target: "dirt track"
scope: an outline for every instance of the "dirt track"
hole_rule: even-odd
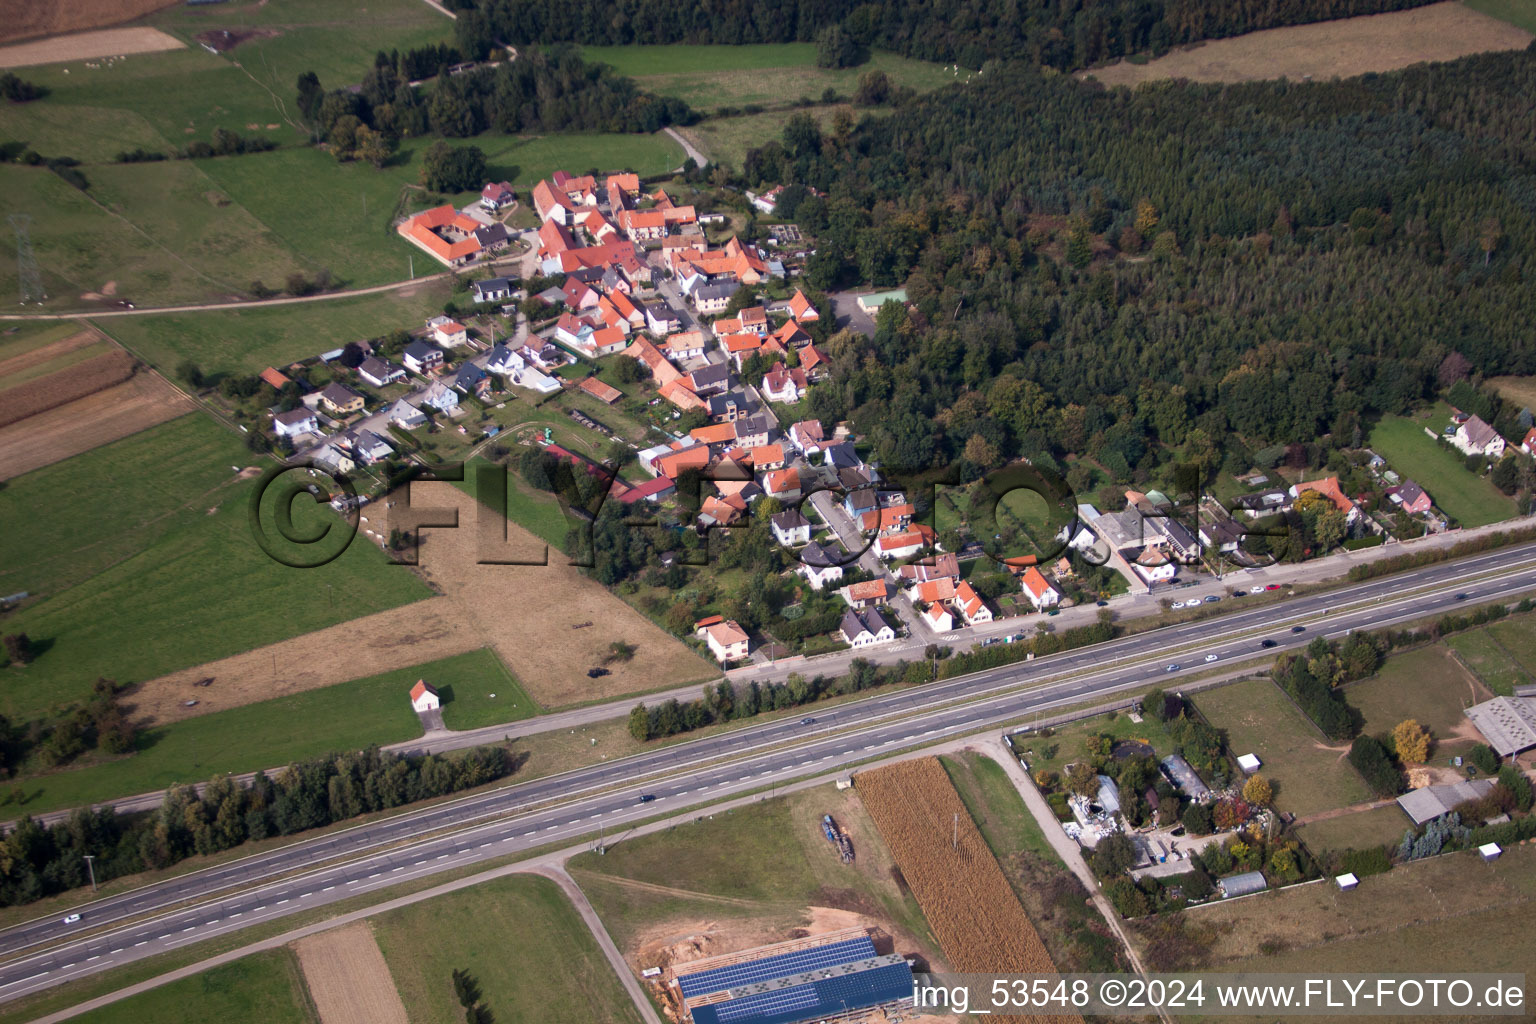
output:
[[[718,675],[717,670],[596,583],[585,578],[552,549],[549,566],[478,566],[474,501],[449,483],[414,484],[412,501],[415,506],[458,508],[461,529],[424,531],[420,570],[443,594],[148,681],[133,696],[134,713],[152,724],[179,720],[367,676],[488,646],[496,651],[538,704],[547,709],[665,688]],[[610,665],[610,675],[589,680],[585,670],[600,664],[614,640],[625,640],[638,647],[632,661]],[[510,523],[508,537],[524,551],[542,550],[542,542]],[[375,521],[360,525],[388,535],[388,526]],[[214,685],[199,689],[192,684],[210,676]],[[196,698],[199,704],[187,709],[181,702]],[[361,532],[353,543],[369,543]]]
[[[52,37],[0,48],[0,68],[30,66],[180,49],[185,45],[173,36],[154,28],[139,27],[133,28],[109,29]],[[139,6],[152,10],[167,4],[147,0]],[[132,14],[115,20],[127,20],[138,15]]]
[[[195,404],[156,373],[143,369],[125,382],[0,428],[0,480],[6,480],[117,440],[194,411]]]
[[[408,1024],[408,1019],[385,960],[374,938],[369,923],[360,922],[301,939],[293,945],[322,1024]]]
[[[1446,61],[1474,53],[1525,48],[1532,39],[1531,33],[1452,1],[1409,10],[1260,31],[1179,50],[1140,66],[1123,61],[1085,73],[1108,85],[1134,86],[1147,81],[1181,78],[1199,82],[1237,82],[1279,78],[1320,80],[1393,70],[1426,61]]]

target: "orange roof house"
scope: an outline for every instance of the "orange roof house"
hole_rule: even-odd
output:
[[[637,336],[625,351],[625,355],[635,359],[645,365],[651,374],[658,388],[680,378],[683,374],[673,366],[655,344],[643,336]]]
[[[688,386],[684,378],[680,377],[658,387],[658,394],[682,411],[689,411],[695,409],[703,409],[707,406]]]
[[[1348,514],[1355,509],[1354,503],[1343,494],[1337,476],[1297,484],[1294,488],[1294,493],[1298,497],[1309,491],[1315,492],[1330,500],[1338,510]]]
[[[974,590],[968,581],[962,581],[956,589],[955,604],[963,619],[969,624],[973,625],[980,622],[991,622],[993,616],[983,600]]]
[[[770,497],[799,491],[801,484],[798,468],[791,467],[786,469],[775,471],[767,474],[764,481],[764,490]]]
[[[652,464],[657,469],[658,474],[675,480],[680,474],[689,469],[704,469],[709,463],[709,452],[706,445],[694,445],[655,458]]]
[[[605,179],[605,186],[609,188],[617,187],[627,195],[633,197],[638,196],[640,188],[640,179],[637,173],[619,173],[610,175]]]
[[[622,396],[622,392],[595,377],[588,377],[583,379],[578,383],[578,387],[603,403],[610,405],[618,401]]]
[[[792,319],[773,332],[772,337],[787,347],[811,343],[810,335],[805,332],[797,321]]]
[[[289,378],[278,370],[270,367],[260,373],[260,379],[271,386],[275,389],[280,391],[292,381]]]
[[[789,303],[789,309],[792,317],[796,320],[808,322],[819,320],[819,313],[811,304],[802,291],[797,289]]]
[[[401,235],[445,264],[452,266],[466,262],[481,250],[481,245],[474,233],[482,227],[479,222],[459,212],[449,203],[420,213],[404,221],[397,230]]]
[[[1032,599],[1037,606],[1046,601],[1055,602],[1051,599],[1055,594],[1055,589],[1051,584],[1036,567],[1030,566],[1024,573],[1022,577],[1022,588]]]
[[[920,583],[916,590],[916,595],[919,601],[929,603],[952,600],[956,594],[956,588],[953,580],[947,576]]]
[[[785,454],[782,445],[778,444],[754,447],[749,453],[755,469],[760,470],[781,468],[785,463]]]
[[[812,344],[806,344],[798,353],[801,369],[809,373],[824,365],[827,361],[826,357]]]
[[[691,431],[690,436],[697,442],[703,444],[726,444],[733,443],[736,439],[736,430],[733,423],[723,423],[697,428]]]

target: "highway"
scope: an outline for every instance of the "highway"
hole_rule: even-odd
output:
[[[0,952],[13,958],[0,968],[0,1001],[225,933],[401,882],[597,832],[619,839],[628,823],[711,803],[775,783],[831,772],[866,759],[966,735],[1117,692],[1175,685],[1184,676],[1260,654],[1260,639],[1276,641],[1272,654],[1303,646],[1320,634],[1339,637],[1349,630],[1379,628],[1481,602],[1536,594],[1536,544],[1527,544],[1206,620],[1163,628],[1100,645],[825,709],[659,749],[622,760],[506,787],[308,840],[85,905],[77,924],[52,916],[0,932]]]

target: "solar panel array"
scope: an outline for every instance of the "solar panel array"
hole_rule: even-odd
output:
[[[856,939],[722,967],[682,976],[677,981],[683,995],[688,998],[734,989],[751,983],[780,978],[876,956],[874,945],[867,935]]]
[[[899,962],[874,969],[720,1003],[694,1007],[692,1013],[694,1024],[736,1024],[749,1021],[753,1024],[791,1024],[847,1010],[859,1009],[908,997],[911,993],[912,977],[909,964]]]

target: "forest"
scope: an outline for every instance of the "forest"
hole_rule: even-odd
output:
[[[1172,457],[1236,472],[1300,452],[1302,464],[1322,465],[1331,449],[1360,445],[1374,416],[1400,411],[1469,377],[1536,373],[1536,296],[1528,257],[1536,243],[1536,137],[1530,130],[1536,48],[1330,83],[1166,84],[1128,92],[1016,64],[989,65],[981,80],[904,103],[899,114],[821,130],[809,117],[794,116],[779,139],[749,152],[740,180],[749,187],[787,180],[827,193],[805,193],[790,215],[818,241],[805,278],[815,289],[905,285],[914,313],[889,303],[871,340],[847,332],[827,341],[833,379],[810,391],[811,412],[825,422],[849,419],[867,430],[886,471],[919,472],[959,461],[973,475],[1020,455],[1064,474],[1077,487],[1091,475],[1065,456],[1085,455],[1116,480],[1141,482]]]
[[[450,0],[460,12],[456,31],[460,50],[483,56],[496,40],[514,45],[563,41],[594,45],[677,43],[749,44],[818,41],[824,49],[855,53],[873,47],[920,59],[980,68],[986,60],[1024,60],[1035,65],[1068,70],[1139,52],[1159,54],[1176,45],[1263,29],[1420,6],[1430,0],[1003,0],[940,0],[930,3],[873,3],[850,0],[801,0],[780,4],[749,3],[744,0],[708,0],[696,3],[638,0]],[[845,39],[847,46],[831,46],[832,38]]]

